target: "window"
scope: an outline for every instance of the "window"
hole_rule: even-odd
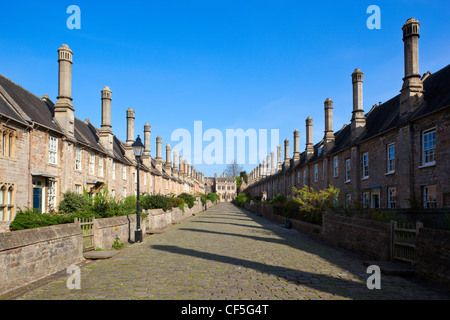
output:
[[[92,152],[90,152],[89,165],[89,174],[95,174],[95,154]]]
[[[301,173],[299,172],[297,172],[297,184],[300,185],[300,179]]]
[[[436,131],[437,130],[433,129],[432,130],[424,131],[422,135],[422,159],[423,165],[428,165],[433,164],[435,163],[435,159],[436,137]]]
[[[98,169],[100,178],[101,177],[103,177],[104,173],[104,160],[103,156],[99,156],[99,167]]]
[[[113,159],[111,159],[112,165],[112,179],[115,180],[116,176],[116,167],[115,163]]]
[[[363,178],[368,178],[369,174],[369,166],[368,153],[364,153],[362,156],[362,174]]]
[[[114,189],[111,190],[111,195],[114,200],[116,196],[116,190]]]
[[[338,157],[336,157],[338,156],[334,157],[333,162],[333,176],[336,177],[338,176]]]
[[[345,196],[346,202],[346,207],[350,207],[351,205],[351,194],[346,194],[346,198]]]
[[[147,183],[147,174],[145,171],[143,175],[144,175],[144,184],[146,187]]]
[[[49,163],[52,164],[57,164],[58,146],[58,139],[52,136],[49,136]]]
[[[349,182],[351,179],[351,159],[346,159],[345,162],[345,171],[346,173],[345,178],[346,178],[345,182]]]
[[[435,208],[437,207],[436,190],[436,185],[429,185],[423,187],[423,202],[424,208]]]
[[[123,180],[127,180],[127,169],[125,165],[123,165]]]
[[[10,184],[2,184],[4,185],[0,187],[0,220],[7,221],[11,221],[14,219],[15,215],[15,192],[14,185]]]
[[[123,188],[123,196],[124,198],[127,197],[127,189],[125,188]]]
[[[317,182],[318,180],[318,167],[317,163],[314,167],[314,181]]]
[[[82,194],[82,186],[78,184],[75,184],[75,192],[78,194]]]
[[[322,180],[326,179],[325,178],[325,174],[327,166],[327,159],[324,159],[322,163]]]
[[[13,157],[14,151],[14,146],[15,140],[14,138],[16,135],[15,131],[2,126],[0,129],[0,135],[1,139],[0,144],[1,142],[1,155],[5,157]]]
[[[75,168],[77,171],[81,171],[82,169],[82,149],[77,147],[76,149],[75,164]]]
[[[303,184],[306,185],[306,175],[307,173],[306,168],[303,172]]]
[[[395,144],[391,144],[387,146],[387,173],[391,173],[395,171]]]
[[[363,203],[363,208],[367,209],[368,207],[369,209],[369,194],[368,192],[364,192],[363,195],[362,199]]]
[[[390,188],[388,188],[388,208],[392,208],[392,209],[396,208],[396,188],[394,187]]]
[[[57,194],[57,182],[55,181],[49,180],[48,187],[47,201],[48,207],[48,213],[51,213],[55,211],[56,210],[57,202],[56,196]]]

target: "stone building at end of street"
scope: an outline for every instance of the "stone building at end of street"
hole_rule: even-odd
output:
[[[218,177],[216,172],[214,177],[205,178],[206,185],[206,192],[213,192],[219,195],[221,202],[230,202],[236,198],[237,194],[236,179],[233,177],[226,177],[225,173],[222,174],[222,176]]]
[[[305,131],[305,150],[300,152],[300,132],[295,130],[293,136],[293,153],[291,159],[289,149],[289,139],[284,140],[284,158],[282,158],[280,144],[277,149],[277,160],[272,152],[270,160],[256,167],[249,175],[249,185],[245,191],[253,196],[258,195],[270,199],[278,194],[293,197],[292,187],[299,189],[306,185],[316,190],[327,188],[331,185],[340,189],[346,206],[359,201],[366,208],[386,208],[391,209],[416,207],[431,208],[450,208],[450,64],[434,73],[428,71],[421,76],[419,72],[419,33],[420,22],[410,17],[402,27],[404,47],[404,73],[403,84],[398,95],[386,102],[373,105],[367,114],[363,110],[363,71],[356,67],[351,76],[353,107],[350,124],[344,126],[337,131],[333,130],[333,109],[337,107],[330,98],[326,98],[324,104],[325,123],[324,136],[320,142],[313,144],[312,130],[313,120],[307,116]]]
[[[101,127],[97,128],[87,119],[83,121],[75,116],[76,104],[72,96],[72,77],[73,53],[68,45],[62,45],[58,51],[59,74],[58,81],[58,96],[55,104],[46,94],[40,98],[0,74],[0,232],[9,230],[9,225],[20,209],[35,208],[47,213],[55,212],[65,192],[70,191],[81,193],[85,190],[92,195],[97,193],[103,188],[107,188],[109,194],[118,199],[137,194],[137,165],[132,146],[136,139],[134,122],[136,114],[131,107],[124,112],[127,125],[127,138],[125,142],[119,140],[113,132],[111,123],[112,101],[112,90],[106,85],[99,93],[98,113],[93,110],[92,115],[101,117]],[[143,139],[145,148],[140,169],[140,193],[157,194],[204,193],[204,175],[192,166],[175,151],[171,152],[171,146],[166,144],[166,159],[162,155],[162,137],[157,137],[156,157],[152,156],[150,150],[151,127],[147,122],[143,129]]]

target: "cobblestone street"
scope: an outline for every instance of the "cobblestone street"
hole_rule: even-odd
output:
[[[312,239],[292,229],[286,229],[268,220],[226,203],[222,203],[205,212],[181,223],[168,228],[164,233],[149,236],[141,243],[127,246],[117,255],[107,260],[92,261],[81,268],[81,290],[69,290],[66,286],[67,275],[16,298],[21,299],[157,299],[164,300],[183,299],[187,300],[196,299],[288,299],[449,299],[448,296],[401,277],[381,275],[381,290],[369,290],[365,284],[368,277],[363,261],[350,254]]]

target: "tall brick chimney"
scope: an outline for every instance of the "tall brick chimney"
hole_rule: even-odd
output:
[[[418,42],[420,35],[419,29],[420,23],[414,17],[408,19],[402,28],[403,32],[404,52],[404,75],[400,98],[400,116],[404,115],[415,110],[423,100],[423,83],[419,71],[419,49]]]
[[[312,118],[308,117],[306,120],[306,153],[305,151],[307,160],[308,159],[312,156],[314,152],[313,141],[313,122]]]
[[[300,153],[299,149],[300,147],[299,142],[299,138],[300,134],[298,130],[295,130],[293,136],[294,134],[294,146],[293,157],[294,161],[296,161],[300,160]]]
[[[335,138],[333,130],[333,101],[329,98],[327,98],[324,103],[325,117],[325,130],[324,137],[325,147],[327,151],[331,149],[334,144],[334,140]]]
[[[365,129],[366,121],[363,108],[363,72],[357,67],[352,74],[353,98],[353,110],[352,114],[351,127],[352,139],[358,138]]]
[[[100,143],[108,153],[109,155],[113,156],[113,137],[111,121],[111,110],[112,92],[109,87],[105,86],[101,92],[102,108],[102,121],[101,128],[99,132],[99,139]]]
[[[72,101],[72,75],[73,53],[68,45],[63,44],[58,50],[59,75],[58,84],[58,95],[54,110],[54,118],[69,138],[74,138],[74,120],[75,116],[74,114],[75,110]]]

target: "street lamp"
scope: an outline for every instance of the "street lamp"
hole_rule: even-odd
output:
[[[137,210],[136,223],[135,238],[135,242],[142,242],[142,231],[140,225],[140,198],[139,169],[140,165],[142,162],[141,158],[144,151],[144,146],[139,136],[139,134],[137,138],[135,141],[132,145],[133,151],[136,158],[137,164]]]
[[[204,184],[205,190],[205,212],[207,209],[207,191],[206,187],[207,189],[207,184],[206,183]]]

